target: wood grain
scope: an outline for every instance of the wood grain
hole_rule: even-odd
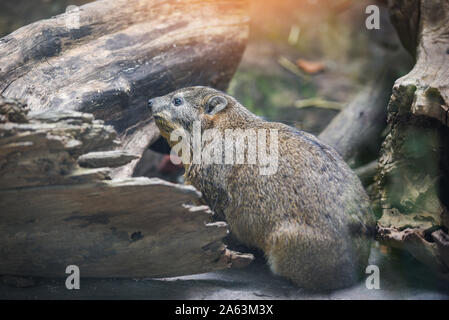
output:
[[[188,0],[184,1],[168,0],[101,0],[81,6],[75,12],[62,14],[47,20],[42,20],[21,28],[0,40],[0,93],[7,98],[21,99],[28,105],[32,113],[54,110],[63,111],[71,110],[89,113],[113,126],[121,139],[120,149],[141,155],[147,147],[159,137],[159,133],[147,109],[147,102],[149,98],[166,94],[178,88],[194,85],[205,85],[225,90],[237,67],[243,53],[249,32],[248,2],[244,0]],[[138,160],[112,172],[115,177],[130,177]],[[79,16],[79,25],[74,25],[72,20]]]

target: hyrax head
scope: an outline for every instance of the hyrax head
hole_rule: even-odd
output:
[[[212,127],[215,118],[235,104],[235,100],[231,97],[220,91],[211,88],[198,86],[180,89],[164,96],[151,99],[148,101],[148,105],[153,115],[157,125],[160,130],[162,135],[168,140],[172,131],[178,129],[183,129],[188,132],[192,132],[193,124],[197,121],[201,126],[202,130]]]

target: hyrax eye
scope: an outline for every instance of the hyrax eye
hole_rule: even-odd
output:
[[[183,100],[180,98],[175,98],[173,99],[173,103],[175,106],[179,106],[183,104]]]

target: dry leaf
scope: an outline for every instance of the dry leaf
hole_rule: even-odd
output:
[[[300,69],[309,74],[315,74],[324,70],[326,65],[322,62],[318,61],[311,61],[299,58],[296,62],[297,65]]]

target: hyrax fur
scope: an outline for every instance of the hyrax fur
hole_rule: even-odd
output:
[[[206,202],[217,214],[225,217],[233,234],[244,244],[263,250],[272,271],[276,274],[290,279],[299,286],[311,290],[329,290],[349,286],[355,283],[363,273],[368,261],[375,222],[368,198],[359,180],[336,151],[313,136],[280,123],[268,122],[250,112],[229,95],[207,87],[190,87],[150,100],[149,105],[162,135],[173,148],[178,142],[169,140],[174,129],[183,129],[191,134],[195,123],[200,123],[201,133],[208,129],[216,129],[224,136],[226,130],[267,129],[267,142],[270,128],[278,132],[278,160],[276,173],[260,175],[260,166],[256,164],[194,163],[184,163],[186,181],[200,190]]]

